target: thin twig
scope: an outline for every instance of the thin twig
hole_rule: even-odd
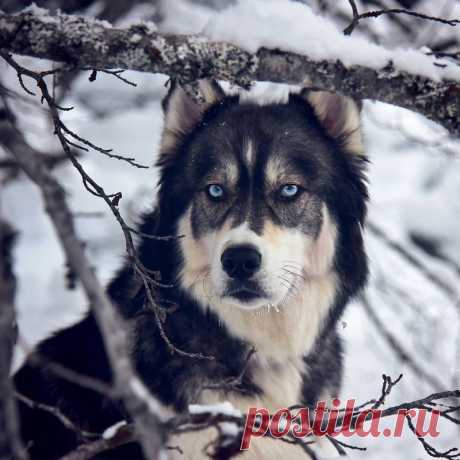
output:
[[[141,280],[145,287],[150,309],[154,312],[159,331],[169,350],[174,353],[192,358],[207,359],[214,359],[213,357],[197,353],[190,353],[175,346],[168,338],[163,326],[162,315],[166,312],[161,310],[155,299],[154,287],[169,288],[174,286],[162,283],[150,276],[151,272],[139,259],[132,236],[132,228],[127,225],[118,208],[118,203],[121,197],[121,193],[107,194],[103,188],[88,174],[72,152],[65,134],[66,133],[88,146],[110,156],[110,150],[100,148],[68,129],[62,122],[60,118],[59,109],[54,103],[53,99],[49,92],[46,82],[40,74],[25,68],[17,63],[10,54],[0,51],[0,56],[15,69],[18,74],[24,74],[35,80],[41,92],[42,100],[46,101],[54,124],[55,134],[58,138],[65,153],[82,178],[83,185],[90,193],[97,197],[102,198],[109,207],[120,226],[124,235],[126,251],[135,273]],[[126,162],[132,160],[124,158]]]
[[[343,33],[346,35],[351,35],[354,30],[359,23],[361,19],[370,18],[376,18],[385,15],[391,15],[400,14],[407,15],[421,19],[437,22],[455,27],[460,21],[459,19],[447,19],[428,15],[414,11],[405,9],[394,8],[369,11],[363,13],[359,13],[355,0],[348,0],[352,9],[353,18],[350,24],[344,29]]]
[[[95,438],[99,438],[101,434],[97,433],[89,432],[79,427],[66,416],[56,407],[50,406],[50,405],[35,401],[18,392],[15,392],[15,397],[22,402],[32,409],[36,409],[44,411],[51,414],[55,417],[58,418],[63,425],[70,430],[74,432],[81,438],[85,438],[90,439]]]

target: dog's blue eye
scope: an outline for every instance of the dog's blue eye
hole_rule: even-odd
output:
[[[209,196],[213,199],[222,199],[224,195],[224,191],[223,187],[217,184],[212,184],[207,187],[207,192]]]
[[[295,197],[298,193],[300,188],[296,185],[292,184],[286,184],[281,188],[280,193],[283,198],[291,198]]]

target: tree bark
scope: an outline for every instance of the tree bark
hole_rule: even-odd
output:
[[[122,321],[93,271],[91,266],[76,235],[72,215],[67,205],[64,189],[49,171],[44,161],[26,142],[22,135],[5,121],[0,121],[0,143],[10,152],[27,175],[40,189],[45,207],[70,266],[78,276],[100,328],[114,375],[114,393],[123,400],[135,423],[136,432],[141,442],[146,458],[150,460],[158,460],[163,444],[163,432],[157,403],[145,388],[135,373],[129,357],[126,325]],[[4,385],[11,385],[7,378]]]
[[[26,13],[11,15],[0,13],[0,47],[9,52],[67,63],[78,68],[95,69],[115,68],[166,74],[184,84],[208,77],[224,80],[246,87],[255,80],[299,84],[306,81],[313,86],[342,93],[357,99],[372,99],[400,106],[420,113],[443,126],[453,135],[460,136],[460,83],[455,81],[435,81],[428,78],[395,69],[390,61],[385,68],[378,70],[363,66],[345,66],[339,61],[315,60],[303,55],[277,50],[260,49],[255,55],[228,43],[208,41],[205,37],[196,35],[165,35],[157,33],[144,24],[135,25],[125,29],[112,28],[108,23],[70,15],[49,16]]]
[[[15,337],[15,320],[14,301],[16,282],[12,267],[12,250],[14,239],[14,230],[0,217],[0,460],[27,460],[28,456],[21,442],[18,417],[10,375],[11,364]]]

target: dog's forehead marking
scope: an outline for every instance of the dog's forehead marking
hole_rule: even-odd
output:
[[[228,181],[232,184],[236,184],[238,180],[239,174],[239,169],[237,163],[233,160],[235,159],[231,159],[225,166],[225,173]]]
[[[277,183],[280,177],[284,175],[286,171],[285,161],[282,159],[280,155],[273,155],[269,157],[265,170],[265,177],[267,182],[273,184]]]
[[[235,226],[227,232],[225,240],[224,247],[226,247],[234,245],[251,243],[255,245],[255,246],[259,246],[260,241],[260,237],[250,228],[249,224],[246,220],[241,223]]]
[[[228,185],[233,186],[237,183],[239,175],[239,169],[235,158],[231,155],[226,154],[223,152],[219,152],[218,160],[210,170],[206,176],[206,181],[209,183],[223,183]]]
[[[244,141],[243,148],[244,157],[246,161],[246,163],[249,169],[251,169],[254,163],[255,157],[255,145],[253,140],[252,139],[248,139]]]

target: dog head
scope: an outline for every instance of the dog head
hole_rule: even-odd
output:
[[[360,228],[365,215],[366,190],[363,172],[365,163],[362,148],[358,109],[352,100],[332,93],[305,90],[289,96],[284,102],[261,104],[235,96],[227,96],[216,82],[201,80],[199,84],[204,101],[197,103],[179,86],[173,85],[164,101],[165,121],[159,163],[162,170],[160,192],[161,212],[176,223],[174,232],[183,236],[178,242],[182,261],[176,280],[203,305],[218,309],[222,307],[252,310],[265,306],[282,307],[300,295],[305,285],[334,273],[344,292],[352,293],[363,284],[366,269]]]

